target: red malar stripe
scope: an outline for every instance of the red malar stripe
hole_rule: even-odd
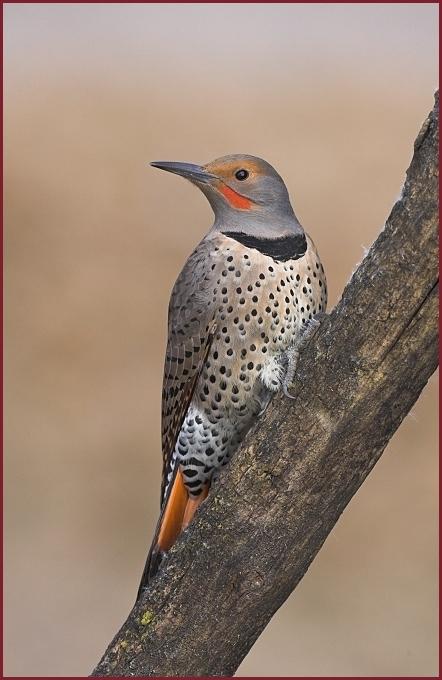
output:
[[[250,200],[239,194],[224,184],[219,187],[220,192],[226,197],[228,201],[233,207],[241,209],[250,209],[251,205],[252,204]]]

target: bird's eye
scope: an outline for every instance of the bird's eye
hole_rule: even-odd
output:
[[[244,169],[239,169],[235,174],[236,179],[237,179],[240,181],[242,181],[248,178],[249,177],[249,173],[248,171]]]

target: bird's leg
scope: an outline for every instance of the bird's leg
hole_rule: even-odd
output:
[[[283,356],[286,364],[286,370],[281,387],[284,395],[292,399],[296,397],[288,392],[288,390],[293,381],[300,354],[306,347],[317,332],[322,322],[326,315],[325,313],[318,313],[305,325],[299,338],[295,343],[288,347]]]
[[[256,416],[258,417],[263,414],[275,393],[281,388],[287,362],[284,353],[278,355],[274,355],[270,356],[264,365],[259,377],[263,387],[255,395],[255,399],[258,409]]]

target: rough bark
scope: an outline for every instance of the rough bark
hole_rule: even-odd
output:
[[[344,290],[341,301],[323,323],[311,345],[301,358],[294,387],[295,401],[278,395],[245,441],[187,531],[172,550],[162,570],[115,637],[92,675],[126,675],[191,676],[232,675],[270,619],[297,585],[353,495],[369,473],[438,364],[438,237],[437,206],[438,95],[434,108],[418,135],[403,191],[384,228]]]

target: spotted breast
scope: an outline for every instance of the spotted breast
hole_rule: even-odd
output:
[[[300,334],[304,325],[318,312],[326,311],[327,293],[324,271],[312,240],[306,236],[307,247],[303,258],[283,260],[267,254],[262,240],[251,247],[232,237],[216,233],[204,240],[192,254],[176,283],[172,295],[169,320],[170,338],[166,360],[163,396],[163,428],[164,448],[168,447],[167,437],[176,414],[177,381],[187,377],[195,364],[195,350],[200,353],[211,328],[206,358],[198,379],[168,466],[165,491],[178,461],[184,477],[184,483],[191,496],[198,496],[219,468],[227,462],[273,392],[280,387],[282,375],[281,354]],[[191,329],[192,345],[187,351],[179,338],[188,337]]]

